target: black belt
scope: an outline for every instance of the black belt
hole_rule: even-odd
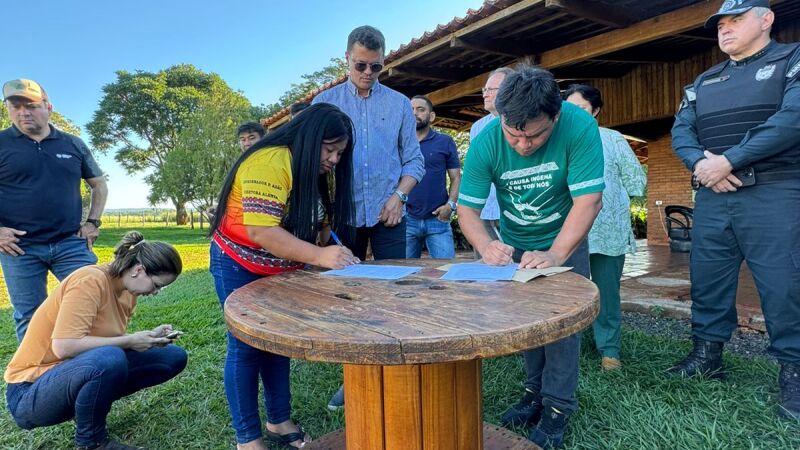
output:
[[[779,181],[794,180],[800,180],[800,171],[766,171],[762,172],[755,172],[756,183],[765,182]]]
[[[749,166],[731,173],[745,183],[740,188],[751,186],[756,184],[792,180],[800,180],[800,170],[780,171],[757,171],[750,167]],[[697,190],[702,187],[693,174],[691,180],[692,189]],[[748,179],[753,180],[750,182],[744,181]]]

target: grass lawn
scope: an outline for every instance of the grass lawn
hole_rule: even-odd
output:
[[[669,380],[661,372],[690,349],[688,342],[650,336],[635,331],[623,330],[624,370],[610,373],[599,370],[599,357],[590,350],[590,339],[584,338],[579,391],[580,410],[573,416],[566,449],[800,449],[800,424],[779,421],[773,413],[777,369],[772,362],[725,356],[730,375],[727,382]],[[165,322],[189,333],[178,341],[190,352],[189,366],[177,379],[116,402],[109,417],[109,430],[117,439],[154,449],[231,449],[235,447],[222,384],[222,371],[225,349],[225,327],[208,269],[208,242],[201,231],[175,227],[142,229],[146,238],[174,243],[184,259],[184,275],[154,298],[141,298],[130,331],[152,328]],[[327,399],[342,380],[341,369],[336,365],[295,360],[292,365],[293,415],[315,437],[343,427],[343,414],[326,410]],[[502,410],[517,399],[523,376],[521,356],[512,356],[484,361],[484,408],[486,421],[498,423]],[[28,431],[18,429],[4,405],[0,410],[0,449],[72,449],[73,423]],[[16,347],[10,308],[3,281],[0,277],[0,366],[4,369]],[[127,229],[104,229],[96,249],[102,263],[110,260],[112,248]],[[5,399],[5,384],[0,383],[0,391]]]

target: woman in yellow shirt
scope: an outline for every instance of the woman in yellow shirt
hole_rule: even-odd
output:
[[[360,262],[348,248],[339,245],[316,246],[318,233],[327,222],[339,236],[348,236],[354,209],[351,196],[352,168],[352,125],[349,117],[333,105],[321,103],[310,107],[287,124],[265,137],[245,151],[233,166],[221,191],[217,213],[210,230],[212,239],[210,268],[221,305],[234,290],[260,278],[302,268],[307,264],[336,269]],[[292,448],[302,448],[308,440],[305,434],[290,418],[289,358],[257,349],[238,340],[228,332],[224,384],[239,450],[266,450],[263,436]],[[264,385],[267,416],[266,432],[262,431],[258,405],[259,377]],[[328,185],[335,180],[335,186]]]
[[[106,426],[106,418],[114,401],[145,388],[163,383],[174,377],[185,368],[188,354],[181,348],[172,344],[172,325],[161,325],[151,330],[127,334],[127,328],[139,295],[156,295],[160,289],[173,282],[182,271],[182,260],[173,246],[162,242],[145,240],[138,231],[128,232],[114,250],[114,262],[101,266],[87,266],[73,272],[53,291],[33,315],[28,331],[5,371],[7,405],[17,424],[25,429],[54,425],[74,418],[76,425],[75,440],[79,450],[129,450],[141,448],[118,443],[109,438]]]

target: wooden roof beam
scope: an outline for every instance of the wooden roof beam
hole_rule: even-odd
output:
[[[388,69],[399,66],[414,60],[433,51],[443,46],[450,45],[450,40],[454,37],[460,37],[468,35],[485,27],[513,16],[520,12],[541,4],[546,0],[522,0],[522,1],[501,10],[485,18],[475,22],[410,53],[389,62],[386,67]]]
[[[489,77],[490,72],[488,72],[469,79],[426,94],[426,95],[435,106],[453,100],[457,99],[466,95],[472,94],[481,90]]]
[[[670,12],[632,25],[625,29],[615,30],[549,51],[542,53],[536,62],[543,67],[550,69],[566,66],[646,43],[701,27],[708,16],[717,12],[719,5],[715,2],[704,2]],[[490,71],[447,87],[430,92],[427,95],[435,105],[447,102],[479,91],[487,81]],[[786,0],[771,0],[773,6]],[[556,77],[560,79],[573,77]]]
[[[461,80],[463,78],[458,76],[456,72],[452,70],[428,68],[410,67],[403,67],[401,68],[395,67],[388,70],[388,78],[399,77],[406,77],[414,79],[437,81],[447,81],[449,82]]]
[[[572,15],[579,17],[614,28],[624,28],[634,23],[631,18],[619,13],[619,11],[591,1],[581,0],[546,0],[546,8],[565,11]]]
[[[683,33],[703,26],[706,18],[717,12],[719,7],[718,2],[702,2],[636,23],[626,28],[612,31],[542,53],[540,61],[542,66],[551,69],[571,65],[604,55],[649,42]],[[772,5],[781,3],[786,0],[772,0]]]
[[[499,44],[500,41],[493,40],[493,41],[482,40],[462,38],[453,36],[450,42],[450,47],[466,49],[488,54],[504,56],[516,58],[524,56],[524,54],[520,52],[516,52],[512,51],[512,46]]]

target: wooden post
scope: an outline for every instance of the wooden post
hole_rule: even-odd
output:
[[[344,364],[344,371],[345,403],[349,405],[358,405],[358,407],[345,408],[346,432],[346,449],[351,450],[385,450],[384,439],[383,394],[382,366],[375,366]]]

